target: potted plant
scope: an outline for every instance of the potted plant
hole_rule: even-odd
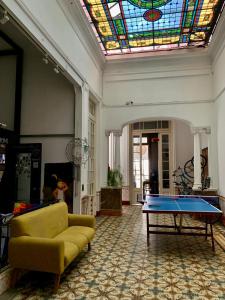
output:
[[[117,169],[109,169],[108,171],[107,186],[110,187],[114,187],[119,188],[117,187],[122,187],[122,182],[123,178],[121,172]]]
[[[117,216],[122,215],[122,184],[123,178],[121,173],[120,170],[116,169],[110,169],[108,170],[107,183],[107,187],[105,187],[101,189],[100,208],[100,214],[103,215],[113,215]]]

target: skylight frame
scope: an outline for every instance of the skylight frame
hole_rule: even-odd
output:
[[[101,49],[105,56],[119,55],[124,54],[132,54],[159,51],[163,51],[203,47],[207,47],[218,23],[219,18],[225,6],[225,0],[152,0],[152,4],[155,1],[167,1],[166,5],[161,6],[160,9],[152,7],[149,14],[151,19],[155,9],[157,18],[160,10],[162,16],[155,21],[146,21],[142,15],[149,10],[140,8],[132,3],[137,0],[79,0],[82,6],[90,24],[94,32]],[[211,21],[208,26],[205,21],[199,26],[200,20],[204,20],[204,16],[202,12],[211,12],[214,9]],[[171,16],[175,18],[176,14],[181,15],[180,19],[176,18],[174,28],[163,28],[163,24],[171,25],[173,19],[169,20]],[[183,24],[185,20],[184,15],[193,12],[189,28]],[[108,33],[107,38],[99,31],[100,23]],[[118,14],[110,15],[110,9],[118,12],[118,7],[120,7],[121,16],[117,19]],[[140,2],[149,4],[151,2],[147,0],[136,1],[138,6]],[[94,18],[93,10],[96,10],[98,15],[98,20]],[[126,12],[130,18],[125,18],[124,7],[127,9]],[[132,24],[133,20],[141,20],[135,25]],[[168,3],[173,7],[172,11],[168,9]],[[107,45],[117,46],[113,50]],[[175,5],[179,5],[180,10],[177,11]],[[138,27],[142,27],[146,30],[140,31]],[[190,3],[195,5],[190,10]],[[134,25],[137,31],[132,32]],[[122,34],[117,30],[121,30]],[[164,36],[160,37],[164,32]],[[186,40],[183,38],[187,36]]]

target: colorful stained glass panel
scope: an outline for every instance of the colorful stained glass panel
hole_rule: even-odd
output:
[[[110,55],[126,53],[133,53],[151,51],[196,47],[203,47],[208,45],[210,37],[218,22],[220,16],[225,4],[225,0],[80,0],[88,19],[92,26],[100,44],[102,50],[105,55]]]

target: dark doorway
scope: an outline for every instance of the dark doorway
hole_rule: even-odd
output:
[[[14,207],[14,203],[16,198],[16,180],[15,176],[16,172],[16,159],[14,153],[14,147],[18,142],[18,136],[12,131],[0,128],[0,214],[12,213]]]
[[[149,168],[149,179],[147,184],[147,179],[144,183],[143,181],[143,190],[144,188],[144,184],[146,187],[148,183],[149,187],[149,189],[151,194],[158,194],[159,192],[158,172],[158,133],[148,133],[142,135],[143,139],[145,136],[147,139],[148,150]]]
[[[41,175],[41,164],[42,148],[42,144],[38,143],[31,143],[29,144],[21,144],[14,146],[14,154],[16,161],[16,202],[21,202],[31,204],[40,204],[40,197]]]

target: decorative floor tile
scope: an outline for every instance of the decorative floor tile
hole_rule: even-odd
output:
[[[65,300],[167,300],[184,300],[188,299],[201,300],[225,300],[225,253],[216,243],[216,253],[212,251],[210,238],[206,242],[203,237],[179,236],[151,235],[150,240],[150,249],[146,245],[146,216],[142,214],[140,206],[126,206],[122,217],[98,217],[96,237],[92,244],[91,252],[83,251],[80,255],[66,271],[62,278],[60,288],[56,294],[52,294],[53,277],[47,274],[32,272],[23,277],[16,287],[16,295],[12,300],[52,300],[56,299]],[[168,215],[156,215],[151,217],[154,222],[165,224],[173,224],[173,217]],[[193,225],[198,226],[201,222],[190,217],[184,217],[184,225],[188,226]],[[216,224],[216,230],[225,235],[225,228]]]

